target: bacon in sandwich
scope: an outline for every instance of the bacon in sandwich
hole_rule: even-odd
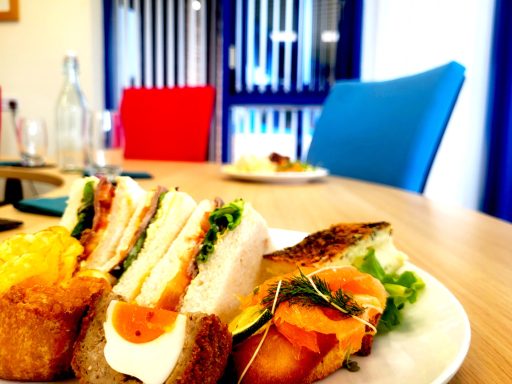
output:
[[[132,179],[128,177],[117,177],[114,185],[105,178],[87,177],[76,181],[71,188],[68,204],[61,220],[61,224],[70,230],[73,236],[79,239],[84,247],[84,252],[81,258],[82,262],[81,269],[101,269],[102,265],[112,257],[136,208],[144,194],[144,190]]]

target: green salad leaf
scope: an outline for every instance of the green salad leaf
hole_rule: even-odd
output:
[[[83,231],[86,229],[90,229],[92,226],[94,215],[94,186],[92,181],[90,181],[85,184],[81,201],[81,205],[77,213],[77,222],[70,235],[79,240]]]
[[[147,229],[142,232],[132,248],[130,250],[122,264],[121,273],[121,274],[125,272],[132,264],[135,260],[139,254],[143,246],[147,236]]]
[[[384,270],[376,257],[374,249],[370,249],[368,252],[356,266],[361,271],[370,274],[382,283],[389,295],[387,299],[386,307],[377,327],[379,332],[389,332],[401,323],[402,319],[402,315],[401,311],[407,302],[412,304],[417,300],[419,292],[425,287],[424,281],[414,272],[410,271],[406,271],[400,274],[387,274]]]
[[[125,259],[118,269],[115,274],[117,278],[120,278],[125,271],[130,267],[137,258],[143,247],[147,237],[148,228],[151,224],[157,220],[162,203],[163,200],[167,192],[164,192],[159,196],[156,210],[154,215],[151,219],[146,227],[140,234],[138,238],[135,243],[129,251]]]
[[[200,250],[196,258],[196,262],[206,262],[215,249],[215,244],[219,237],[227,231],[235,229],[240,224],[245,202],[241,199],[237,199],[214,210],[210,215],[209,219],[210,227],[206,234]]]

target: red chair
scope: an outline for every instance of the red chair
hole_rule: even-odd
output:
[[[154,88],[128,88],[124,90],[120,108],[121,119],[124,126],[126,139],[125,158],[133,159],[192,161],[207,161],[209,131],[215,102],[215,89],[209,86],[199,87],[167,88],[160,89]]]

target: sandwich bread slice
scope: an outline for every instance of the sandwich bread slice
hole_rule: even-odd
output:
[[[120,279],[113,289],[115,293],[121,296],[125,301],[132,301],[138,295],[145,280],[149,275],[154,267],[167,251],[172,243],[176,238],[197,205],[193,198],[184,192],[173,191],[169,191],[160,195],[156,212],[146,229],[140,236],[136,242],[133,250],[123,264],[123,270]]]
[[[124,230],[131,218],[136,207],[144,194],[144,190],[132,179],[128,177],[117,177],[114,185],[105,178],[98,178],[93,176],[78,179],[72,184],[67,205],[60,224],[69,230],[72,236],[78,239],[85,248],[80,258],[82,269],[100,269],[103,264],[111,258],[121,239]]]
[[[195,260],[197,274],[188,286],[180,310],[184,312],[200,312],[217,314],[224,322],[229,322],[236,313],[239,306],[239,297],[251,292],[260,273],[262,256],[268,248],[270,242],[267,224],[263,218],[253,207],[250,203],[238,199],[213,211],[209,218],[210,228],[207,233]]]
[[[136,298],[136,303],[143,306],[156,307],[172,310],[179,310],[182,299],[190,282],[197,275],[197,269],[195,266],[195,259],[198,253],[209,228],[209,224],[208,219],[211,213],[218,205],[217,201],[203,200],[197,206],[182,230],[179,234],[166,253],[155,266],[141,288],[141,292]]]
[[[97,245],[90,253],[85,262],[84,268],[102,270],[102,266],[110,260],[117,249],[124,232],[136,208],[144,196],[145,192],[136,181],[129,177],[117,177],[114,192],[114,196],[110,203],[111,204],[109,212],[103,219],[99,218],[97,219],[99,230],[105,229],[99,240]],[[95,222],[97,218],[95,215]]]
[[[130,254],[129,258],[133,258],[135,252],[140,245],[139,243],[143,241],[148,226],[158,210],[160,199],[168,190],[164,187],[159,186],[154,189],[145,193],[128,224],[124,229],[123,235],[112,257],[107,260],[103,265],[95,267],[104,272],[112,271],[115,267],[122,269],[120,266]],[[118,270],[116,273],[120,273]]]

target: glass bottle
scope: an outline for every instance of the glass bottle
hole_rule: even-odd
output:
[[[58,165],[61,170],[70,172],[83,170],[84,166],[84,130],[86,125],[87,111],[87,103],[79,83],[79,69],[78,60],[76,54],[70,51],[65,55],[63,67],[64,84],[57,103],[56,112],[56,119],[57,159]]]

